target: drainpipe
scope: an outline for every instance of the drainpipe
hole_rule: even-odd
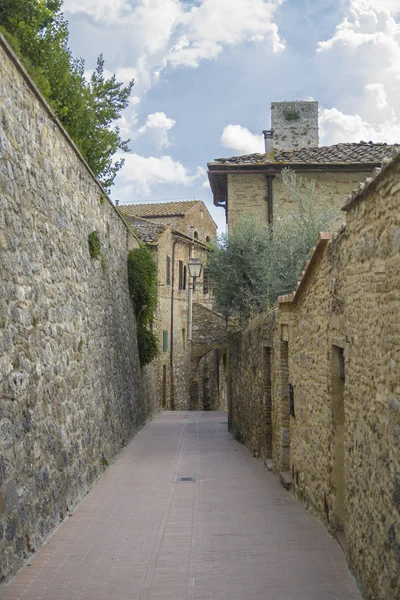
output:
[[[268,199],[267,197],[268,205],[268,223],[272,225],[273,219],[273,180],[275,176],[274,174],[268,174],[266,175],[267,183],[267,187]]]
[[[174,410],[174,402],[173,369],[173,358],[174,342],[173,338],[174,318],[174,295],[175,273],[175,246],[177,242],[175,239],[172,246],[172,254],[171,261],[172,265],[171,284],[171,316],[170,329],[171,333],[170,336],[170,404],[171,410]]]
[[[192,339],[192,328],[193,296],[193,278],[190,276],[188,268],[188,281],[189,285],[188,292],[188,341],[191,345]],[[189,257],[189,262],[193,256],[194,242],[194,226],[191,226],[191,232],[192,242],[190,246]]]

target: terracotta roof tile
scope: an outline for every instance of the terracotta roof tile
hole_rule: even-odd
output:
[[[178,201],[174,202],[152,203],[143,204],[121,205],[119,208],[124,215],[129,216],[133,216],[149,218],[154,217],[166,217],[183,215],[199,201],[197,200],[193,200],[189,201]]]
[[[138,238],[142,241],[148,243],[157,241],[157,240],[160,235],[168,226],[167,224],[159,223],[155,223],[146,219],[133,217],[123,214],[129,223],[134,229],[136,233]]]
[[[391,145],[384,143],[361,142],[359,143],[345,143],[328,146],[307,148],[289,151],[276,151],[272,160],[266,160],[265,154],[260,153],[216,159],[208,165],[210,166],[217,165],[246,165],[283,163],[296,164],[347,164],[380,163],[383,159],[391,156],[393,148],[399,148],[400,144]]]

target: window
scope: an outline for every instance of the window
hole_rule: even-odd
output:
[[[182,342],[183,350],[187,349],[186,348],[186,331],[183,327],[182,332]]]
[[[210,243],[210,236],[206,236],[206,243]]]
[[[171,260],[170,256],[167,256],[166,261],[166,285],[169,286],[170,286],[171,282]]]
[[[199,235],[198,237],[198,232],[196,231],[194,231],[194,239],[198,239]]]
[[[185,288],[185,283],[184,278],[185,280],[184,272],[185,268],[183,264],[183,261],[179,260],[179,280],[178,289],[180,290],[184,290]]]
[[[168,332],[167,330],[163,330],[163,350],[164,352],[168,350]]]
[[[183,289],[185,290],[187,286],[187,268],[188,267],[184,266],[183,273]]]
[[[210,287],[209,278],[209,270],[206,268],[204,268],[203,283],[203,294],[208,294],[209,292],[209,285]]]

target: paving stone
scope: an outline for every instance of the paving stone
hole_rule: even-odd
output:
[[[1,596],[2,600],[308,600],[361,600],[361,596],[347,567],[344,556],[337,542],[329,536],[323,526],[283,489],[278,480],[219,424],[227,415],[216,412],[170,412],[161,414],[144,428],[126,448],[71,517],[65,521],[31,561],[31,566],[22,569]],[[196,482],[176,482],[177,477],[196,477]]]

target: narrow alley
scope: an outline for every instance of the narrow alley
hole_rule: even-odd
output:
[[[361,598],[339,545],[330,537],[323,526],[283,489],[275,477],[227,432],[227,415],[221,412],[172,412],[161,414],[146,426],[125,449],[70,518],[65,521],[27,566],[20,571],[2,596],[2,600],[195,600],[355,600]]]

